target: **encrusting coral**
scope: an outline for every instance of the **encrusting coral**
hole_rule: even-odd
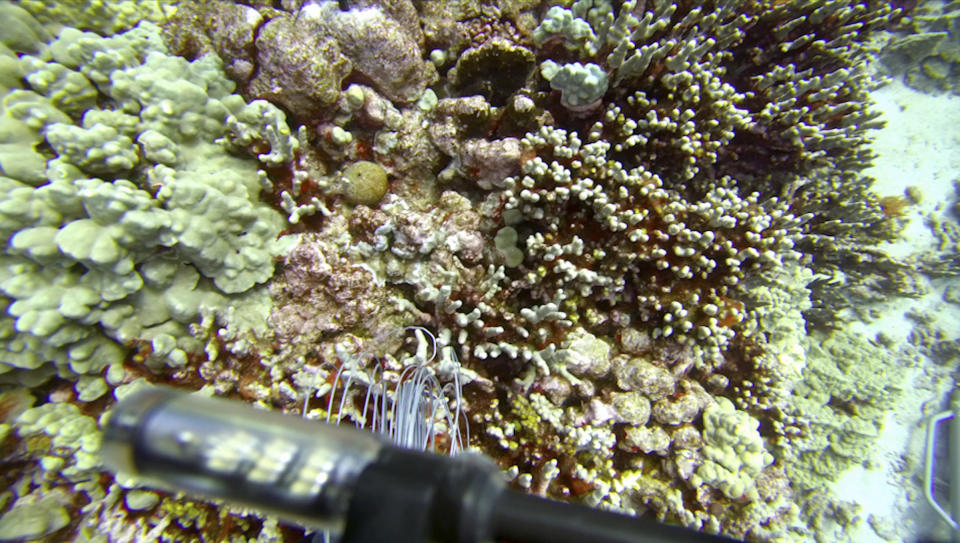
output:
[[[470,444],[492,456],[520,489],[743,538],[791,538],[804,531],[800,506],[845,467],[866,459],[876,406],[897,393],[891,375],[865,368],[863,383],[834,379],[836,343],[809,344],[804,327],[838,324],[849,306],[909,283],[909,267],[871,246],[894,235],[895,220],[870,190],[868,132],[879,124],[870,106],[865,39],[903,13],[883,4],[850,0],[693,2],[580,0],[569,2],[378,1],[237,4],[218,0],[184,4],[163,13],[163,31],[149,23],[109,38],[60,27],[58,35],[10,5],[24,30],[0,34],[9,51],[0,60],[19,75],[4,78],[0,230],[9,240],[1,285],[9,305],[2,333],[4,378],[37,391],[36,404],[14,395],[5,447],[65,439],[50,412],[93,436],[92,421],[117,397],[146,382],[168,382],[307,416],[323,416],[339,371],[363,375],[378,359],[389,383],[415,355],[403,331],[416,326],[433,331],[441,357],[429,370],[442,383],[463,383],[462,409],[473,430]],[[15,516],[44,499],[57,534],[154,534],[160,539],[280,537],[276,521],[197,502],[180,503],[125,480],[76,484],[71,491],[86,497],[70,502],[53,490],[58,476],[72,480],[76,465],[39,459],[5,511]],[[844,358],[882,362],[886,355],[857,340]],[[869,422],[834,409],[834,396],[870,412]],[[344,417],[363,422],[362,403],[346,401]],[[830,435],[831,450],[817,454],[819,431]],[[92,442],[63,441],[73,451],[95,450]],[[60,509],[82,514],[62,527]]]

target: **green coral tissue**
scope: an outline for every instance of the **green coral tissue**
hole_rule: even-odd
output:
[[[9,315],[0,318],[0,373],[13,382],[33,383],[55,372],[65,378],[97,373],[122,361],[130,342],[154,342],[156,364],[184,365],[188,353],[203,349],[186,331],[204,312],[220,314],[234,304],[246,311],[265,311],[261,304],[240,301],[273,275],[278,235],[286,221],[258,198],[262,185],[257,158],[245,152],[255,142],[262,162],[285,160],[296,146],[282,112],[266,102],[247,103],[236,95],[214,56],[191,61],[168,54],[156,26],[146,22],[131,31],[108,38],[70,28],[61,29],[55,42],[10,45],[26,55],[5,54],[5,63],[19,70],[20,84],[7,89],[0,112],[0,235],[7,243],[0,261],[0,289]]]

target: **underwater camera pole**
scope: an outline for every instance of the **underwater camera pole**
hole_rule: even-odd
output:
[[[953,394],[950,405],[950,410],[938,413],[927,420],[927,434],[925,448],[924,477],[924,490],[926,499],[931,506],[951,528],[952,541],[960,543],[960,483],[960,389],[956,389]],[[935,493],[935,480],[938,472],[935,452],[938,440],[938,426],[942,423],[948,423],[948,455],[941,462],[948,464],[949,496],[948,512],[941,504]]]
[[[105,422],[102,458],[111,471],[136,477],[141,484],[197,496],[219,499],[331,534],[330,540],[342,543],[412,543],[431,542],[476,543],[494,541],[559,543],[590,541],[595,543],[725,541],[730,539],[591,508],[548,500],[508,489],[496,465],[485,457],[468,453],[451,457],[403,449],[360,429],[341,427],[259,409],[239,402],[190,394],[165,387],[146,387],[130,394],[112,408]]]

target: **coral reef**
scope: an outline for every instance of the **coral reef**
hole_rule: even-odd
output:
[[[30,134],[20,145],[27,162],[9,154],[2,163],[4,192],[4,237],[9,240],[5,254],[3,292],[11,299],[9,327],[20,333],[8,338],[8,351],[60,360],[61,372],[87,373],[89,362],[100,368],[119,362],[116,348],[90,332],[100,327],[120,343],[186,333],[162,330],[166,321],[190,323],[204,306],[216,308],[230,304],[222,294],[243,293],[273,275],[273,241],[282,226],[279,215],[256,201],[260,188],[256,162],[232,156],[215,139],[242,139],[243,121],[236,123],[237,134],[227,134],[227,118],[249,106],[227,92],[230,86],[210,64],[165,56],[155,28],[144,25],[137,31],[107,39],[66,29],[51,46],[52,61],[24,55],[19,62],[25,80],[46,82],[33,90],[17,89],[4,98],[3,123],[17,133]],[[95,86],[117,105],[117,109],[65,107],[77,120],[55,107],[61,86],[57,80],[96,94]],[[105,66],[97,66],[103,50],[117,52]],[[49,158],[36,148],[43,142],[52,152]],[[281,116],[271,122],[288,133]],[[176,349],[179,363],[185,362],[184,350]],[[39,167],[24,172],[24,163]]]
[[[243,3],[217,0],[180,4],[159,29],[148,22],[113,37],[45,27],[17,7],[2,7],[23,25],[0,36],[9,51],[0,61],[18,75],[3,77],[0,231],[9,240],[0,284],[6,300],[0,367],[15,408],[0,421],[4,447],[31,451],[0,528],[33,513],[32,534],[152,536],[165,540],[275,538],[294,530],[215,504],[179,502],[125,480],[93,479],[96,417],[117,397],[146,382],[165,382],[293,413],[369,425],[361,397],[376,381],[396,386],[412,365],[444,386],[463,385],[455,406],[473,430],[468,443],[493,457],[518,489],[738,537],[763,540],[798,537],[812,519],[800,506],[828,503],[821,489],[844,469],[866,460],[885,403],[898,394],[890,354],[858,338],[807,336],[807,328],[838,326],[859,303],[891,294],[918,295],[912,269],[876,246],[896,234],[896,207],[871,193],[869,131],[879,124],[871,107],[867,39],[903,13],[883,4],[850,0],[692,2],[580,0],[564,3],[379,0]],[[436,357],[427,357],[423,329],[435,335]],[[462,435],[448,419],[437,434]],[[56,442],[70,456],[48,453]]]

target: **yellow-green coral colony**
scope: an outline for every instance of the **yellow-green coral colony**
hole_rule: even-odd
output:
[[[365,161],[359,161],[345,168],[342,174],[342,189],[344,197],[351,203],[361,205],[374,206],[379,203],[386,193],[388,188],[388,177],[384,168],[375,162]]]

